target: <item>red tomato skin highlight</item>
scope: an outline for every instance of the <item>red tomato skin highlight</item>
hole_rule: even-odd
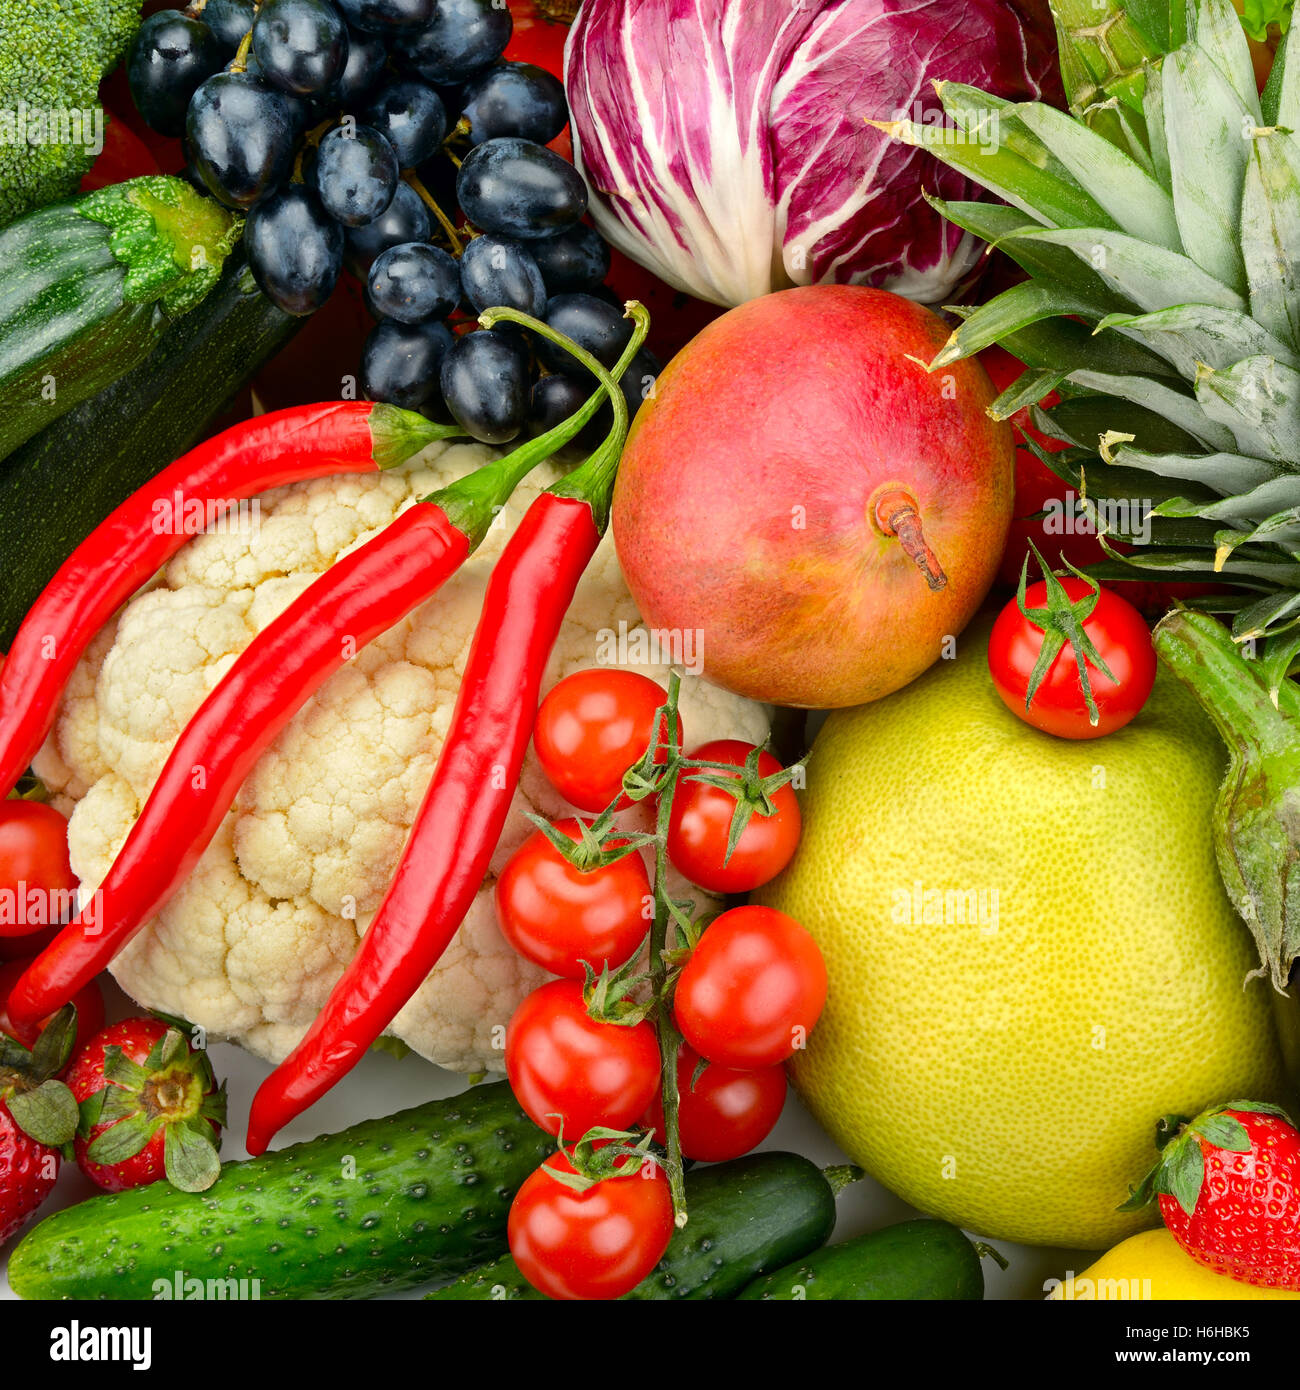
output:
[[[728,861],[725,856],[730,824],[737,802],[727,792],[685,777],[679,781],[673,803],[668,833],[668,856],[689,881],[713,893],[747,893],[770,881],[791,861],[801,833],[801,816],[796,795],[788,783],[771,796],[777,812],[767,818],[754,811]],[[715,740],[689,753],[690,758],[704,761],[729,762],[741,768],[754,745],[738,740]],[[775,756],[763,752],[758,763],[759,776],[767,777],[783,770]]]
[[[588,1014],[579,982],[559,979],[537,988],[520,1003],[507,1028],[505,1056],[507,1075],[518,1102],[534,1122],[551,1134],[559,1135],[562,1115],[564,1142],[574,1143],[595,1126],[626,1130],[645,1111],[659,1083],[660,1051],[653,1026],[646,1021],[626,1026],[595,1021]]]
[[[526,1179],[517,1193],[508,1218],[508,1237],[511,1254],[524,1277],[540,1292],[559,1300],[611,1300],[622,1296],[648,1276],[665,1252],[673,1231],[673,1210],[667,1179],[656,1164],[640,1165],[628,1174],[605,1179],[583,1192],[576,1192],[550,1177],[546,1170],[574,1171],[566,1156],[557,1153]]]
[[[598,813],[616,799],[624,809],[632,804],[622,793],[622,774],[642,757],[651,740],[655,715],[666,699],[666,692],[657,683],[633,671],[593,667],[564,678],[541,700],[534,732],[534,747],[552,785],[573,805],[589,813]]]
[[[676,1022],[686,1041],[701,1055],[720,1065],[745,1070],[774,1066],[788,1059],[803,1043],[820,1016],[827,995],[826,965],[812,936],[796,920],[775,909],[751,905],[730,910],[715,920],[705,931],[678,979],[674,1004]]]
[[[1053,662],[1026,712],[1025,697],[1044,633],[1023,616],[1014,599],[1000,611],[989,637],[988,655],[991,678],[1001,700],[1019,718],[1046,733],[1075,741],[1104,737],[1128,724],[1146,704],[1155,680],[1157,661],[1146,622],[1136,608],[1116,593],[1103,587],[1094,611],[1083,627],[1116,679],[1112,682],[1089,661],[1086,668],[1100,720],[1091,726],[1079,677],[1073,645],[1067,642]],[[1085,595],[1090,587],[1086,582],[1068,574],[1060,580],[1072,602]],[[1031,609],[1045,604],[1045,582],[1027,585],[1026,602]]]
[[[518,952],[550,973],[575,980],[585,979],[582,961],[589,962],[597,975],[606,962],[612,970],[634,955],[650,928],[645,906],[652,890],[641,853],[633,852],[617,862],[586,873],[564,860],[540,830],[534,832],[509,860],[496,881],[494,895],[497,917],[503,935]],[[577,822],[571,818],[555,825],[577,842]]]

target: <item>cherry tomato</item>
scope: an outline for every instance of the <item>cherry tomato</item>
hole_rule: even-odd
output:
[[[507,862],[495,885],[496,914],[504,936],[517,951],[552,974],[580,980],[584,978],[583,962],[587,961],[598,975],[605,964],[616,969],[637,951],[648,930],[647,903],[652,901],[651,886],[642,856],[635,851],[612,863],[585,872],[569,862],[553,846],[542,831],[535,831]],[[567,819],[554,827],[576,842],[581,838],[577,820]]]
[[[553,785],[572,805],[594,814],[603,810],[617,798],[624,809],[632,803],[621,793],[624,772],[643,757],[651,742],[656,712],[667,698],[664,689],[649,678],[628,670],[593,668],[566,677],[547,694],[540,705],[534,732],[534,745],[543,768]]]
[[[104,1028],[105,1010],[102,993],[97,982],[91,981],[72,998],[77,1011],[77,1030],[75,1046],[92,1037]],[[23,1041],[9,1019],[7,1008],[8,997],[18,979],[33,961],[29,959],[13,959],[0,965],[0,1032],[19,1041]],[[50,1020],[46,1018],[39,1023],[36,1032],[43,1030]]]
[[[67,820],[55,808],[39,802],[8,799],[0,802],[0,936],[25,937],[46,929],[49,923],[67,919],[74,907],[78,881],[70,866],[67,843]]]
[[[628,1159],[629,1172],[609,1177],[580,1192],[555,1179],[548,1170],[573,1173],[575,1169],[566,1156],[557,1153],[526,1179],[516,1195],[508,1217],[508,1245],[518,1268],[532,1286],[552,1299],[584,1300],[620,1298],[647,1277],[664,1254],[675,1226],[668,1181],[657,1164]]]
[[[719,1065],[746,1070],[775,1066],[800,1048],[819,1018],[826,998],[827,978],[824,961],[812,936],[794,919],[775,909],[750,905],[726,911],[707,927],[678,978],[674,1002],[675,1019],[685,1039],[700,1055]]]
[[[771,795],[777,811],[767,817],[754,811],[728,860],[725,855],[737,799],[724,791],[686,776],[679,781],[673,802],[667,840],[669,857],[686,878],[708,891],[721,894],[749,892],[774,878],[787,864],[796,850],[801,830],[801,816],[795,792],[788,783]],[[703,745],[689,755],[692,759],[728,763],[742,769],[754,745],[737,740],[719,740]],[[764,778],[783,770],[777,759],[767,752],[760,755],[757,772]]]
[[[679,1096],[678,1119],[681,1150],[686,1157],[705,1162],[722,1162],[750,1153],[770,1133],[782,1113],[787,1091],[785,1070],[781,1065],[754,1070],[741,1070],[709,1064],[692,1087],[692,1079],[701,1060],[698,1054],[686,1044],[679,1051],[677,1075]],[[663,1142],[666,1134],[661,1097],[658,1092],[640,1123]]]
[[[589,1016],[580,983],[558,979],[535,990],[520,1003],[507,1028],[505,1055],[507,1075],[518,1102],[534,1122],[552,1134],[559,1134],[561,1117],[566,1142],[574,1142],[595,1126],[626,1130],[645,1111],[659,1083],[660,1056],[655,1032],[648,1020],[627,1026],[594,1020]]]
[[[1021,612],[1015,599],[1006,605],[995,622],[989,639],[988,658],[993,683],[1001,699],[1013,713],[1038,729],[1066,739],[1089,739],[1104,736],[1124,726],[1142,709],[1151,692],[1156,672],[1156,658],[1146,622],[1133,606],[1111,590],[1101,588],[1093,613],[1085,620],[1082,628],[1115,678],[1112,682],[1089,661],[1086,669],[1100,720],[1091,725],[1073,646],[1067,640],[1040,683],[1027,710],[1025,702],[1031,675],[1043,643],[1044,630]],[[1075,576],[1059,580],[1072,603],[1090,594],[1091,585]],[[1037,609],[1046,605],[1046,582],[1040,581],[1026,588],[1026,606]]]

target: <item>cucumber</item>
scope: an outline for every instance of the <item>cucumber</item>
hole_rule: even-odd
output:
[[[930,1300],[977,1301],[983,1298],[984,1284],[979,1251],[956,1226],[937,1220],[921,1219],[905,1222],[814,1252],[749,1284],[739,1295],[739,1300],[818,1301]]]
[[[7,649],[24,616],[64,560],[103,518],[138,488],[207,435],[210,426],[249,379],[284,346],[306,321],[285,315],[256,287],[241,248],[230,256],[216,286],[199,306],[172,324],[143,363],[33,437],[0,462],[0,552],[6,560],[6,583],[0,587],[0,649]]]
[[[791,1153],[764,1152],[690,1172],[685,1181],[689,1224],[675,1233],[662,1260],[650,1276],[624,1297],[625,1301],[649,1301],[730,1299],[759,1273],[812,1252],[829,1238],[836,1219],[835,1195],[845,1182],[861,1175],[859,1169],[835,1168],[822,1172],[810,1160]],[[548,1301],[526,1281],[507,1255],[426,1296],[433,1301]]]
[[[201,1194],[185,1193],[163,1182],[117,1194],[96,1197],[42,1220],[13,1251],[7,1271],[12,1289],[25,1299],[145,1299],[193,1296],[186,1281],[224,1283],[226,1297],[359,1299],[454,1277],[505,1249],[508,1210],[517,1186],[554,1150],[554,1140],[525,1117],[503,1081],[250,1160],[225,1164],[216,1185]]]
[[[160,175],[128,181],[34,211],[0,230],[0,396],[6,404],[0,415],[0,458],[145,360],[170,322],[195,308],[213,286],[242,226],[237,218],[178,179]]]

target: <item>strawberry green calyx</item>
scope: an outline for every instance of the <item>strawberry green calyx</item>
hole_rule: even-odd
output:
[[[109,228],[109,249],[125,270],[124,299],[129,303],[159,302],[168,315],[181,316],[200,302],[217,282],[226,257],[239,239],[243,220],[202,195],[180,178],[153,174],[85,194],[76,204],[78,213]]]
[[[77,1128],[77,1104],[70,1089],[56,1077],[68,1061],[76,1036],[76,1009],[67,1004],[43,1030],[30,1051],[6,1035],[0,1034],[0,1096],[18,1127],[33,1140],[52,1148],[61,1148],[71,1140]]]
[[[1020,612],[1044,633],[1043,642],[1028,683],[1024,708],[1028,710],[1039,687],[1061,650],[1069,642],[1075,657],[1081,689],[1085,699],[1091,726],[1099,723],[1099,715],[1086,666],[1090,663],[1114,684],[1115,678],[1086,632],[1084,625],[1094,610],[1100,596],[1100,584],[1066,561],[1066,567],[1089,586],[1090,592],[1073,602],[1064,587],[1030,541],[1030,548],[1043,573],[1046,590],[1046,606],[1031,608],[1027,605],[1026,592],[1029,556],[1025,557],[1017,590],[1016,600]]]
[[[1203,1144],[1225,1152],[1246,1153],[1252,1148],[1252,1140],[1244,1124],[1232,1112],[1269,1115],[1291,1123],[1286,1112],[1275,1105],[1249,1101],[1231,1101],[1206,1110],[1191,1120],[1175,1115],[1162,1117],[1157,1123],[1155,1140],[1159,1155],[1156,1163],[1118,1209],[1127,1212],[1141,1211],[1159,1196],[1171,1196],[1189,1218],[1194,1214],[1204,1181],[1205,1159]]]
[[[218,1089],[205,1051],[191,1051],[180,1029],[171,1028],[157,1041],[142,1065],[129,1059],[119,1045],[106,1048],[103,1072],[108,1084],[81,1103],[78,1133],[87,1137],[97,1126],[108,1125],[88,1146],[85,1156],[92,1162],[108,1166],[123,1163],[140,1153],[161,1129],[164,1133],[164,1164],[168,1181],[181,1190],[195,1192],[207,1190],[220,1174],[217,1127],[226,1123],[225,1085]]]

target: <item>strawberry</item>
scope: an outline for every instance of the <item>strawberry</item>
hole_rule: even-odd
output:
[[[1300,1292],[1300,1134],[1280,1108],[1255,1102],[1233,1101],[1204,1111],[1190,1122],[1178,1116],[1165,1117],[1157,1127],[1158,1162],[1121,1209],[1138,1210],[1156,1197],[1167,1228],[1181,1246],[1198,1262],[1242,1282]]]
[[[74,1153],[84,1174],[110,1193],[149,1184],[165,1176],[173,1185],[187,1191],[206,1191],[218,1178],[220,1130],[226,1119],[225,1084],[218,1088],[205,1050],[191,1046],[181,1029],[154,1018],[140,1017],[117,1022],[95,1035],[75,1056],[66,1080],[81,1108]]]
[[[72,1139],[77,1123],[77,1105],[67,1085],[55,1078],[67,1062],[76,1033],[76,1010],[70,1005],[59,1012],[39,1036],[30,1051],[8,1036],[0,1035],[0,1244],[16,1231],[48,1196],[58,1177],[62,1147]]]

